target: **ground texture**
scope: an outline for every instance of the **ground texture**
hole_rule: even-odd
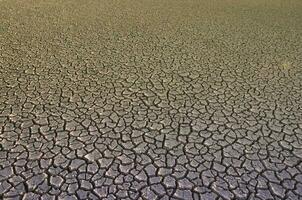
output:
[[[302,199],[302,28],[302,1],[236,0],[143,0],[137,1],[123,0],[0,0],[0,195],[0,199],[174,199],[227,200],[232,199],[269,200],[273,199],[294,200]]]

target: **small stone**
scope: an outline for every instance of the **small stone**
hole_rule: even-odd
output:
[[[93,191],[97,194],[99,198],[104,198],[108,196],[108,187],[104,186],[100,187],[102,188],[95,188]]]
[[[98,164],[99,163],[101,168],[108,168],[111,164],[113,161],[112,159],[106,158],[102,158],[98,160]]]
[[[148,187],[146,189],[145,187],[142,191],[142,196],[146,199],[150,200],[154,200],[157,199],[157,195]]]
[[[80,183],[80,187],[83,189],[89,190],[93,188],[92,184],[90,182],[86,180],[81,180]]]
[[[258,197],[261,199],[273,199],[273,197],[268,189],[258,189],[258,191],[256,195]]]
[[[184,126],[180,126],[179,134],[182,135],[189,135],[191,131],[191,129],[189,125],[182,125]]]
[[[0,184],[0,194],[5,194],[12,186],[5,180],[6,181],[1,181]]]
[[[150,164],[146,167],[145,168],[146,173],[150,176],[154,176],[156,173],[156,168],[151,164]]]
[[[135,176],[135,178],[136,178],[141,181],[147,181],[147,175],[143,169],[140,173]]]
[[[218,172],[225,172],[226,168],[226,167],[220,164],[215,162],[213,168]]]
[[[34,189],[35,188],[43,182],[46,176],[44,175],[46,174],[38,174],[40,175],[36,175],[31,178],[27,181],[28,186],[30,189]]]
[[[201,200],[216,200],[217,198],[217,194],[216,194],[212,192],[206,192],[208,193],[200,194]]]
[[[168,188],[174,188],[176,186],[176,182],[175,178],[171,177],[173,176],[168,176],[166,177],[165,177],[163,181],[164,185]]]
[[[0,170],[0,181],[7,179],[7,177],[9,177],[13,174],[13,170],[12,167],[7,167],[5,168]]]
[[[71,170],[73,170],[77,169],[84,164],[85,164],[85,161],[80,159],[76,159],[72,160],[72,161],[70,165]]]
[[[164,146],[167,148],[171,149],[177,146],[178,146],[179,142],[177,140],[167,139],[166,139],[164,143]]]
[[[77,200],[78,198],[74,195],[67,195],[68,196],[64,196],[64,198],[61,199],[67,200]],[[61,198],[58,199],[60,200]]]
[[[129,171],[133,168],[133,164],[130,164],[126,165],[119,165],[119,168],[122,173],[129,173]]]
[[[191,191],[189,190],[184,190],[176,189],[176,191],[174,195],[175,195],[175,197],[182,199],[189,200],[193,200],[193,195]]]
[[[98,165],[94,164],[89,164],[88,167],[88,172],[90,172],[94,174],[98,171]]]
[[[178,183],[180,189],[190,189],[194,186],[193,183],[192,183],[186,178],[179,180]]]
[[[73,194],[77,192],[75,191],[77,191],[79,187],[78,188],[78,183],[73,183],[69,185],[68,188],[68,193]]]
[[[28,200],[39,199],[39,195],[31,192],[27,193],[26,192],[22,199],[23,200]]]
[[[149,180],[151,184],[155,184],[161,182],[162,178],[163,177],[153,177],[149,178]]]
[[[59,176],[52,176],[51,175],[50,180],[51,185],[56,187],[59,188],[63,182],[63,178]]]
[[[158,175],[163,176],[167,175],[172,173],[172,169],[170,168],[159,168],[158,173]]]
[[[285,196],[285,193],[286,191],[281,185],[273,183],[269,183],[270,188],[271,188],[273,193],[278,196],[282,198],[286,197]]]
[[[151,189],[157,193],[157,194],[164,195],[165,193],[166,192],[164,187],[162,186],[164,185],[158,184],[154,184],[156,185],[153,185],[152,184]]]

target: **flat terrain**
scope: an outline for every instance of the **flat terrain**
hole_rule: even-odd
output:
[[[302,200],[302,0],[86,0],[0,0],[0,199],[67,199],[93,199],[122,200],[126,199],[241,200]]]

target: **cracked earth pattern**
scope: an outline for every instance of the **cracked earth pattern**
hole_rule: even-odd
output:
[[[114,1],[100,0],[0,0],[0,199],[69,199],[125,199],[241,200],[297,200],[302,199],[302,41],[302,5],[300,0],[277,1],[267,0],[199,0],[170,0]]]

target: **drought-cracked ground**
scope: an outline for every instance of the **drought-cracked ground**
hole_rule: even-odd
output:
[[[302,0],[185,0],[142,0],[138,1],[122,0],[0,0],[0,195],[0,199],[109,199],[122,199],[244,200],[297,200],[302,199],[302,109]]]

